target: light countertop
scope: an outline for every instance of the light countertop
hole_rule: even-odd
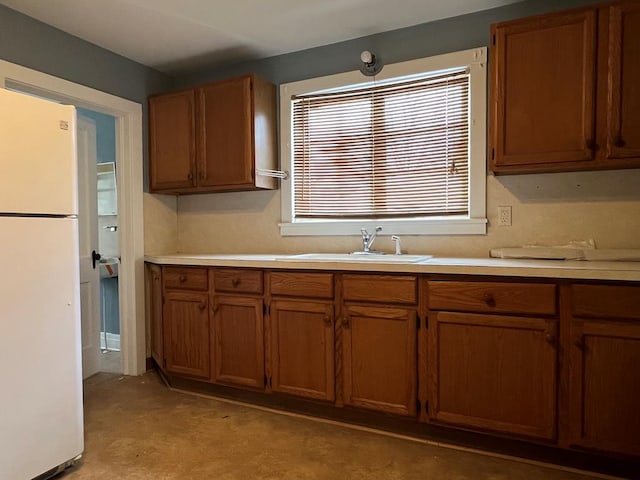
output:
[[[164,265],[206,266],[301,270],[317,270],[404,273],[483,275],[528,277],[539,277],[555,279],[584,279],[629,281],[640,282],[640,262],[544,260],[484,258],[455,258],[433,257],[417,263],[385,263],[383,259],[379,262],[375,261],[310,261],[304,258],[292,259],[292,255],[272,254],[236,254],[232,255],[198,254],[169,254],[165,255],[149,255],[144,258],[146,262]]]

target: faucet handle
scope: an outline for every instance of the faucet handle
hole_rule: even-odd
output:
[[[392,235],[391,239],[395,242],[395,255],[400,255],[402,254],[400,237],[397,235]]]

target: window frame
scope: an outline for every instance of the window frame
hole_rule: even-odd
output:
[[[375,78],[375,82],[398,77],[417,75],[426,72],[462,67],[468,68],[470,75],[470,110],[469,215],[452,217],[421,217],[389,219],[325,219],[293,218],[294,189],[291,176],[281,184],[281,209],[282,221],[279,225],[281,236],[360,235],[360,228],[369,228],[381,225],[385,234],[426,235],[471,235],[486,234],[486,181],[487,169],[486,165],[487,77],[487,47],[473,49],[387,65]],[[281,170],[292,172],[293,159],[292,142],[292,96],[301,94],[354,85],[365,85],[373,82],[374,78],[364,77],[360,70],[288,83],[280,85],[280,120]]]

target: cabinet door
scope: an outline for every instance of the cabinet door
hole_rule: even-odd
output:
[[[199,114],[198,181],[199,187],[212,187],[212,190],[218,190],[245,188],[252,188],[254,175],[253,161],[252,80],[250,76],[246,76],[205,86],[198,89]]]
[[[608,8],[609,22],[608,50],[608,76],[606,83],[608,88],[607,97],[608,103],[607,120],[606,157],[613,159],[621,159],[634,157],[640,160],[640,103],[640,60],[640,4],[636,1],[628,1]]]
[[[208,310],[208,294],[175,291],[165,292],[164,315],[164,339],[165,367],[167,371],[172,373],[208,379],[210,370],[210,334]]]
[[[594,158],[595,140],[596,9],[590,9],[577,12],[544,16],[493,26],[494,45],[492,49],[491,66],[492,76],[491,87],[492,169],[497,172],[546,170],[552,165],[589,161]]]
[[[570,439],[574,445],[608,451],[636,455],[640,455],[640,376],[637,369],[640,364],[640,324],[605,321],[580,321],[574,320],[571,325],[570,366]]]
[[[149,98],[150,140],[150,156],[149,163],[150,191],[155,192],[177,192],[195,186],[196,151],[195,136],[195,99],[193,90],[157,96]]]
[[[430,366],[431,370],[429,415],[431,420],[461,426],[505,432],[551,440],[556,437],[556,372],[557,366],[556,321],[543,319],[443,312],[436,312],[430,317],[429,336]]]
[[[272,390],[300,396],[324,400],[334,400],[335,396],[334,361],[333,304],[329,302],[293,300],[273,300],[270,307],[271,351]]]
[[[163,316],[162,307],[163,303],[162,298],[162,280],[161,267],[157,265],[148,264],[149,279],[149,299],[150,303],[149,308],[150,315],[151,345],[151,356],[160,367],[163,368],[164,353],[163,346]]]
[[[219,382],[258,388],[263,388],[265,372],[264,367],[263,305],[262,299],[253,297],[218,296],[214,298],[214,343],[215,347],[214,381]]]
[[[411,309],[368,306],[346,306],[343,313],[342,324],[344,384],[344,398],[345,404],[399,414],[412,416],[416,414],[417,344],[417,335],[416,312]]]

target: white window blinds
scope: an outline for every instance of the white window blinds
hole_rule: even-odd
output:
[[[294,216],[298,218],[391,218],[425,216],[446,216],[469,215],[469,73],[465,70],[459,69],[429,77],[351,89],[292,97],[293,111],[293,144]]]

